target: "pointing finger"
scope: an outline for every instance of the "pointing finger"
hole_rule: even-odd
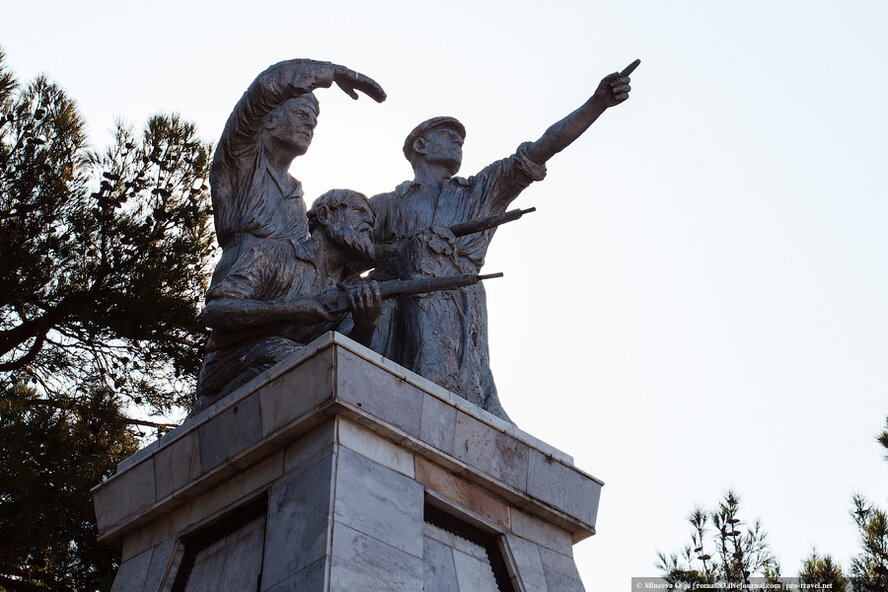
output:
[[[625,68],[620,74],[621,76],[626,77],[630,75],[640,64],[640,59],[636,59]]]

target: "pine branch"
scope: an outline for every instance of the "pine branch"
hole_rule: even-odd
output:
[[[178,424],[172,423],[161,423],[153,422],[146,420],[140,420],[123,416],[125,422],[129,425],[136,425],[148,427],[156,428],[164,430],[170,430],[178,427]]]
[[[76,410],[81,411],[85,406],[70,402],[65,402],[48,399],[26,399],[23,404],[30,406],[41,406],[50,407],[62,410],[72,411]],[[175,428],[179,424],[171,423],[161,423],[133,418],[121,414],[120,419],[128,425],[136,425],[163,429],[167,430]]]
[[[10,362],[0,363],[0,371],[8,372],[11,371],[20,370],[35,360],[39,354],[47,338],[46,334],[38,335],[28,352],[22,357]]]

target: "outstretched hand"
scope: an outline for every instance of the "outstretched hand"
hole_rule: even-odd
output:
[[[258,82],[266,84],[279,84],[299,94],[313,91],[319,88],[328,88],[335,82],[341,89],[354,99],[358,98],[357,90],[380,102],[385,100],[386,94],[380,85],[370,78],[343,66],[328,62],[299,58],[280,62],[271,66],[257,78]]]
[[[621,72],[611,74],[602,79],[594,95],[594,99],[601,102],[604,107],[607,108],[617,105],[628,99],[630,90],[630,74],[640,65],[640,60],[637,59]]]
[[[372,79],[364,75],[339,65],[334,65],[334,72],[333,81],[347,94],[352,98],[356,100],[359,96],[356,91],[360,91],[380,103],[386,99],[386,93],[378,83]]]

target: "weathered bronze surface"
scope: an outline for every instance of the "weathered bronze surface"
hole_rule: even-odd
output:
[[[405,139],[403,152],[414,168],[414,180],[402,182],[394,191],[370,198],[376,217],[375,240],[399,245],[391,256],[379,262],[371,277],[380,278],[402,278],[479,272],[496,227],[467,234],[453,232],[471,221],[500,215],[528,184],[545,178],[545,163],[584,133],[605,110],[627,100],[630,91],[629,74],[641,63],[637,60],[621,72],[604,77],[595,92],[582,106],[550,127],[538,140],[521,144],[513,155],[491,164],[469,178],[455,176],[461,165],[465,126],[453,117],[439,116],[419,124]],[[370,346],[389,358],[503,418],[508,418],[500,403],[489,365],[486,301],[483,285],[477,284],[457,291],[407,297],[385,303]]]
[[[213,330],[198,385],[198,401],[193,414],[253,378],[325,331],[333,329],[344,332],[393,360],[506,420],[489,367],[485,293],[478,276],[496,226],[518,218],[531,210],[505,212],[509,204],[532,182],[545,178],[547,161],[583,134],[604,111],[629,98],[629,75],[639,64],[638,59],[621,72],[606,76],[586,103],[550,127],[537,141],[522,143],[514,154],[467,178],[455,176],[461,165],[465,127],[453,117],[439,116],[419,124],[405,139],[403,152],[414,168],[414,178],[368,200],[358,192],[335,189],[318,198],[307,213],[300,183],[288,173],[292,161],[309,149],[320,108],[312,91],[336,84],[355,99],[359,90],[380,103],[386,96],[374,80],[339,65],[303,59],[280,62],[258,76],[234,108],[218,145],[210,175],[217,236],[223,251],[208,292],[204,320]],[[359,275],[372,268],[368,282]]]
[[[320,107],[312,91],[335,84],[356,100],[358,90],[381,103],[387,96],[374,80],[334,63],[295,58],[271,66],[257,77],[237,103],[226,124],[215,153],[210,178],[217,238],[223,252],[212,277],[204,317],[213,331],[198,382],[198,398],[193,414],[283,359],[311,339],[332,328],[348,331],[342,323],[351,321],[353,337],[366,340],[372,330],[377,300],[371,286],[356,288],[353,296],[362,309],[353,319],[327,313],[312,296],[346,278],[349,262],[372,259],[372,213],[364,196],[353,192],[331,192],[316,201],[310,223],[300,183],[288,173],[294,159],[309,150]]]

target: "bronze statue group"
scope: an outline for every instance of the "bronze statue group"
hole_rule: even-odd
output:
[[[193,415],[286,358],[323,333],[334,329],[505,420],[509,419],[499,402],[489,363],[485,292],[478,276],[497,223],[517,216],[500,216],[525,187],[546,177],[545,162],[580,136],[607,109],[628,99],[630,75],[639,62],[604,78],[590,98],[571,114],[551,126],[538,140],[521,144],[515,153],[466,178],[458,176],[466,130],[454,117],[439,116],[420,123],[407,137],[402,151],[414,169],[414,178],[397,185],[393,191],[368,198],[355,190],[336,189],[319,196],[307,211],[300,183],[287,172],[293,160],[308,150],[320,110],[314,90],[336,84],[354,99],[359,91],[382,103],[386,94],[374,80],[339,65],[298,58],[275,64],[258,76],[235,106],[216,149],[210,177],[216,232],[222,251],[207,294],[204,320],[212,330],[198,384],[198,398]]]

